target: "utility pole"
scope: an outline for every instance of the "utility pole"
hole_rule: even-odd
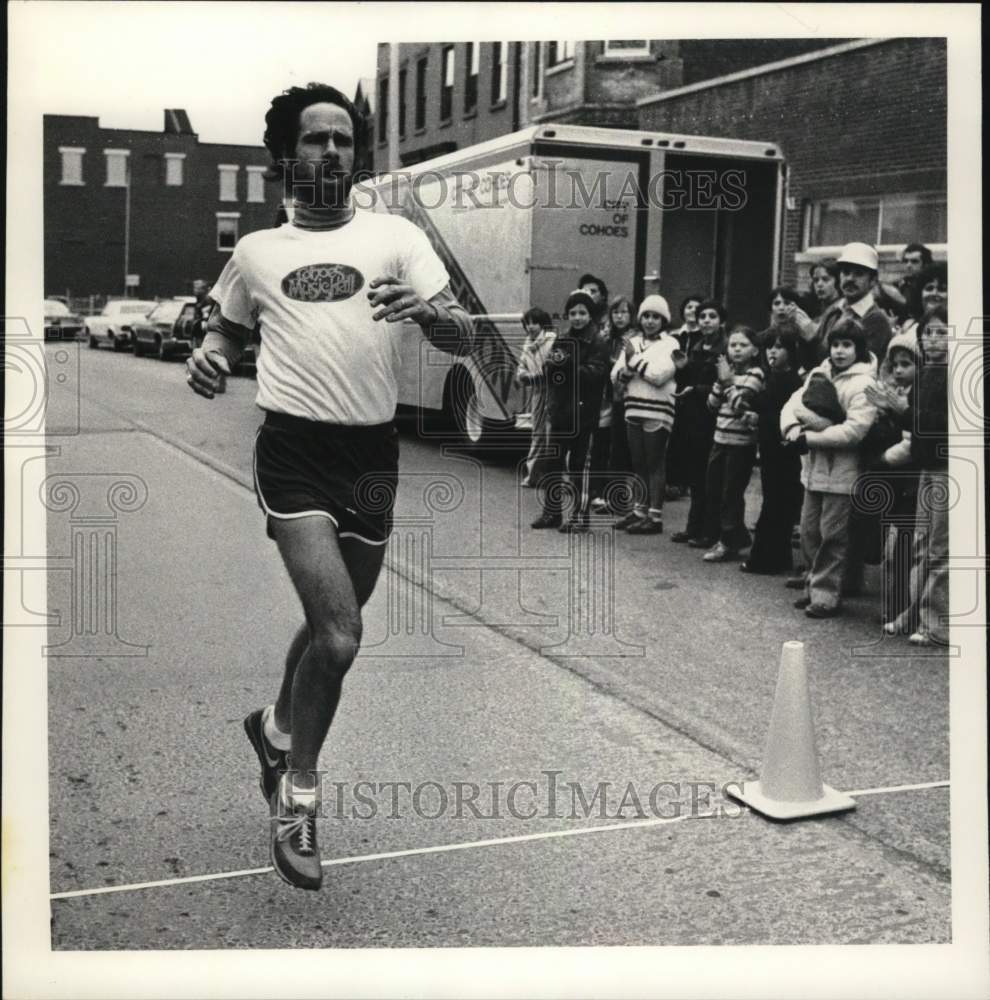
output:
[[[129,272],[130,231],[131,172],[130,166],[130,156],[125,156],[125,203],[124,226],[124,298],[129,296],[128,276]]]
[[[387,113],[388,123],[388,170],[392,172],[398,170],[400,165],[399,156],[399,43],[393,41],[389,46],[389,77],[387,109],[380,109],[380,113]]]

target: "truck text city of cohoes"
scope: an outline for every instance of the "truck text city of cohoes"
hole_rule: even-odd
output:
[[[624,294],[638,301],[654,291],[666,296],[676,325],[679,301],[693,293],[723,301],[732,319],[762,328],[766,320],[765,296],[778,278],[785,167],[779,148],[770,143],[561,125],[533,127],[374,179],[354,189],[357,208],[401,214],[424,230],[449,271],[452,291],[475,321],[475,347],[469,355],[456,358],[433,349],[423,337],[402,337],[403,364],[399,406],[415,407],[425,418],[422,427],[436,426],[433,417],[443,417],[467,444],[478,444],[511,436],[524,395],[514,382],[517,351],[524,337],[520,316],[530,306],[545,308],[559,328],[564,300],[585,272],[603,278],[612,294]]]

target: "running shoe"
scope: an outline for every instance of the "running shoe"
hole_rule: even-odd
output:
[[[263,716],[263,708],[250,713],[243,721],[245,731],[258,757],[261,767],[260,788],[266,802],[270,802],[272,796],[277,788],[280,776],[288,768],[287,759],[288,753],[273,746],[264,733]]]
[[[318,890],[322,883],[322,869],[316,835],[316,805],[311,808],[289,803],[283,785],[289,781],[289,774],[284,774],[280,784],[271,797],[271,824],[270,857],[274,869],[283,880],[292,886],[308,890]]]
[[[632,535],[659,534],[663,534],[663,524],[662,519],[647,516],[630,525],[626,530],[628,534]]]

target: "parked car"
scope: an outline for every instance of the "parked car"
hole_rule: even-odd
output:
[[[133,330],[133,349],[136,357],[152,353],[162,361],[181,353],[191,353],[194,346],[196,319],[195,299],[188,297],[178,297],[160,302],[150,312],[145,319],[135,324]]]
[[[73,313],[65,303],[56,299],[46,298],[43,303],[44,315],[44,340],[76,340],[82,335],[84,328],[84,321],[82,317]]]
[[[102,343],[110,344],[115,351],[121,351],[130,346],[133,340],[133,326],[135,322],[145,317],[154,307],[156,303],[152,300],[122,299],[109,301],[99,315],[87,318],[86,323],[86,331],[89,347],[95,349]]]

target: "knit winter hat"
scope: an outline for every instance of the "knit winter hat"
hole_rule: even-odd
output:
[[[638,308],[637,319],[641,318],[644,312],[648,311],[657,313],[663,316],[669,324],[671,317],[670,308],[665,298],[657,294],[652,294],[645,297]]]
[[[564,312],[566,316],[574,305],[580,304],[585,306],[592,317],[596,316],[597,312],[597,307],[589,294],[581,289],[576,289],[569,294],[565,303]]]
[[[891,338],[887,346],[886,355],[886,359],[888,362],[895,350],[902,350],[908,352],[916,359],[919,357],[920,349],[916,336],[911,333],[901,333]]]

